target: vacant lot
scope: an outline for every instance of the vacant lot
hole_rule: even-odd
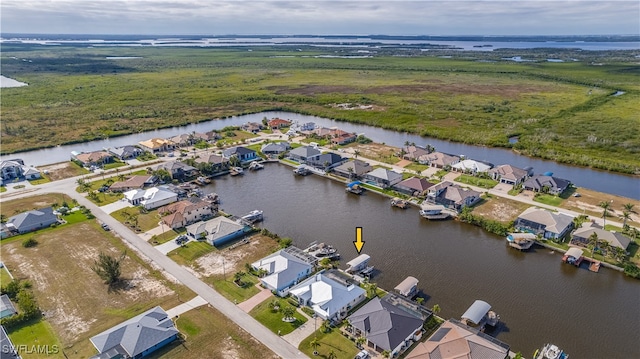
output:
[[[90,268],[100,252],[118,256],[125,249],[120,241],[111,234],[100,229],[96,222],[87,220],[79,223],[63,226],[44,235],[34,234],[34,238],[40,243],[34,248],[23,248],[19,242],[13,242],[2,246],[3,258],[15,277],[31,281],[34,292],[47,320],[53,327],[69,357],[84,358],[91,356],[95,352],[88,339],[92,336],[128,318],[157,305],[167,309],[179,304],[181,300],[189,300],[193,295],[190,291],[167,281],[141,261],[135,254],[129,251],[123,265],[123,285],[115,291],[110,291]]]
[[[485,218],[498,221],[502,223],[507,224],[515,219],[526,209],[531,206],[527,204],[501,197],[492,196],[484,198],[478,205],[473,207],[473,213],[484,217]]]
[[[402,160],[397,156],[400,151],[399,148],[377,143],[371,143],[367,144],[352,144],[348,145],[349,149],[348,152],[355,154],[354,152],[358,150],[358,155],[367,158],[385,163],[391,164],[395,164]]]
[[[580,197],[575,197],[571,196],[562,202],[561,207],[584,213],[602,217],[603,209],[598,205],[602,202],[610,202],[610,208],[608,211],[608,219],[622,223],[621,219],[625,204],[629,203],[634,205],[633,212],[630,213],[631,217],[630,225],[635,226],[640,226],[640,201],[628,198],[595,191],[583,188],[579,188],[574,192],[579,193]]]
[[[44,195],[39,195],[17,199],[1,203],[0,208],[0,213],[4,216],[9,217],[28,210],[44,208],[56,204],[61,205],[66,201],[71,207],[72,203],[71,198],[63,194],[46,194]]]
[[[68,161],[70,162],[63,162],[46,166],[38,167],[39,170],[43,172],[46,171],[49,178],[52,181],[73,177],[90,173],[87,169],[81,167],[74,162]]]

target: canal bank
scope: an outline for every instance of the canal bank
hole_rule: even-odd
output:
[[[636,336],[627,333],[637,333],[640,329],[640,313],[635,310],[640,293],[640,283],[614,271],[604,270],[597,274],[575,267],[562,265],[559,255],[547,249],[535,248],[526,254],[511,250],[504,242],[504,238],[492,235],[479,228],[455,221],[430,222],[421,218],[415,209],[401,210],[390,206],[387,198],[371,193],[355,196],[345,193],[344,184],[315,176],[296,177],[289,167],[271,163],[262,171],[250,172],[238,177],[225,176],[216,178],[203,191],[219,193],[222,199],[221,209],[233,213],[244,213],[256,209],[264,210],[263,226],[271,231],[294,239],[294,244],[302,248],[315,240],[334,245],[342,255],[343,264],[357,256],[353,243],[355,226],[363,227],[364,253],[369,254],[376,269],[373,280],[382,288],[392,288],[409,274],[419,279],[428,306],[440,304],[442,316],[458,318],[475,299],[486,300],[501,315],[503,324],[498,328],[496,336],[527,356],[544,343],[554,342],[576,357],[589,358],[611,357],[616,358],[640,357]]]

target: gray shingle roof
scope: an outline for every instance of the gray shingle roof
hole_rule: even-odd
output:
[[[35,226],[41,223],[47,225],[51,224],[57,221],[57,217],[53,214],[53,210],[51,207],[47,207],[37,210],[32,210],[24,212],[12,217],[7,220],[7,224],[12,224],[18,230]]]
[[[382,349],[392,351],[406,339],[422,326],[423,321],[402,309],[376,297],[347,318],[352,325],[362,331],[367,339],[375,344]]]
[[[159,307],[156,307],[89,339],[101,354],[102,353],[118,346],[125,350],[129,356],[134,357],[157,344],[177,335],[178,333],[171,320],[163,309]]]
[[[305,158],[316,156],[321,154],[322,153],[318,150],[312,147],[308,146],[303,146],[305,147],[299,147],[290,151],[291,156],[292,155],[296,155],[302,157],[307,157]]]

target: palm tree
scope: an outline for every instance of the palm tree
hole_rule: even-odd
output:
[[[417,301],[418,305],[422,305],[424,302],[425,298],[421,297],[417,297],[419,298],[416,298],[416,303]]]
[[[367,287],[367,296],[370,298],[372,298],[376,296],[377,292],[377,284],[373,283],[370,283]]]
[[[356,339],[356,343],[359,348],[363,348],[363,343],[364,345],[367,341],[367,339],[363,336],[361,336]]]
[[[331,328],[331,325],[329,320],[324,320],[321,326],[322,331],[325,333],[329,332]]]
[[[636,212],[633,210],[634,204],[630,203],[628,203],[623,205],[624,209],[625,210],[629,212],[634,213]]]
[[[384,358],[389,358],[390,356],[390,352],[388,350],[384,350],[381,354]]]
[[[292,319],[295,312],[295,310],[290,306],[286,306],[282,311],[283,316],[284,314],[284,320]]]
[[[611,202],[603,201],[598,204],[602,209],[603,207],[603,227],[607,226],[606,225],[606,218],[611,205]]]
[[[623,229],[627,227],[627,222],[630,218],[630,212],[626,210],[623,211],[623,217],[622,215],[623,221]]]
[[[333,349],[332,348],[327,357],[327,359],[336,359],[338,358],[337,355]]]
[[[317,348],[321,345],[320,344],[317,338],[318,337],[314,337],[314,338],[310,343],[310,345],[314,350],[313,354],[317,356],[318,354]]]
[[[280,307],[280,303],[277,299],[273,299],[275,300],[270,301],[268,305],[272,312],[276,312],[279,311]]]
[[[352,167],[349,167],[347,170],[349,176],[349,180],[351,180],[353,178],[354,170]]]
[[[0,223],[6,223],[7,219],[6,215],[4,214],[0,214]]]
[[[437,315],[441,310],[441,309],[439,305],[440,304],[434,304],[432,308],[432,312]]]
[[[593,257],[595,249],[596,248],[598,247],[598,236],[596,232],[594,232],[589,236],[588,241],[588,248],[591,249],[592,253],[592,257]]]
[[[353,155],[354,153],[354,158],[355,158],[357,159],[360,154],[360,151],[358,150],[354,150]]]
[[[233,281],[237,284],[240,285],[242,285],[241,280],[245,273],[241,271],[234,273]]]

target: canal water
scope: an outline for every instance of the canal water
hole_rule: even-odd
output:
[[[373,193],[358,196],[346,193],[343,184],[313,175],[304,177],[294,176],[290,167],[278,164],[268,164],[263,171],[248,172],[243,176],[225,176],[217,178],[204,189],[206,193],[217,192],[222,198],[221,208],[232,214],[243,215],[256,208],[264,211],[263,227],[282,236],[291,237],[297,247],[304,247],[312,241],[326,242],[336,247],[342,255],[341,266],[357,256],[353,243],[356,225],[363,227],[364,253],[371,255],[370,264],[375,266],[373,282],[390,291],[409,274],[420,280],[419,287],[425,294],[427,307],[438,303],[442,309],[440,316],[457,319],[476,299],[486,300],[501,317],[502,323],[495,333],[497,338],[510,344],[514,350],[530,357],[536,348],[548,342],[554,343],[567,350],[573,358],[640,358],[640,311],[638,305],[640,297],[640,281],[630,279],[618,272],[604,268],[598,273],[563,264],[559,255],[541,247],[524,254],[508,247],[504,239],[473,226],[455,221],[430,222],[421,218],[415,208],[404,210],[390,207],[388,199]]]
[[[248,122],[260,122],[264,117],[271,118],[277,117],[299,121],[300,123],[311,122],[327,127],[339,126],[343,130],[364,134],[376,142],[401,147],[407,141],[422,145],[430,144],[439,151],[466,156],[473,159],[490,162],[496,165],[509,164],[523,168],[529,166],[533,167],[535,173],[553,172],[555,176],[570,180],[578,186],[640,200],[640,179],[636,177],[579,167],[560,164],[552,161],[530,158],[506,149],[484,147],[451,142],[383,129],[371,126],[335,121],[329,119],[286,112],[263,112],[254,114],[233,117],[194,124],[140,133],[107,139],[31,151],[11,155],[1,156],[2,160],[20,158],[28,165],[40,166],[69,160],[71,151],[93,151],[107,148],[134,144],[155,137],[165,138],[192,132],[206,132],[228,126],[239,126]]]

